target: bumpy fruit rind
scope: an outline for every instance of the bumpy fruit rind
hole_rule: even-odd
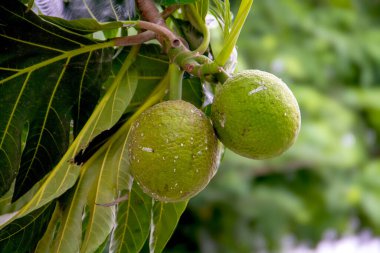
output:
[[[238,154],[249,158],[258,159],[266,159],[280,155],[292,145],[296,139],[300,130],[301,118],[299,107],[296,99],[293,94],[285,83],[274,75],[263,71],[255,70],[245,70],[229,78],[224,84],[217,87],[214,98],[211,110],[211,117],[219,139],[228,148]]]
[[[131,173],[145,193],[156,199],[161,201],[172,202],[185,200],[190,198],[200,192],[209,182],[216,172],[220,156],[217,139],[210,120],[204,114],[204,113],[191,104],[181,100],[173,100],[160,103],[150,108],[140,115],[131,127],[127,143]]]

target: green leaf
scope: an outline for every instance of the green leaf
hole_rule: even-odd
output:
[[[8,192],[6,192],[2,197],[1,195],[0,202],[0,207],[2,206],[6,206],[11,204],[14,188],[14,183],[16,182],[14,182],[9,189]]]
[[[171,203],[165,203],[156,201],[158,202],[154,202],[153,208],[152,210],[150,238],[149,245],[151,253],[158,253],[162,252],[164,248],[171,236],[174,231],[181,216],[187,205],[188,201],[183,202]]]
[[[110,30],[120,28],[123,26],[123,23],[117,21],[104,23],[100,23],[94,19],[87,19],[71,20],[67,20],[60,18],[49,16],[40,16],[45,20],[55,24],[59,26],[80,34],[88,34],[100,31]]]
[[[96,163],[87,163],[82,170],[82,174],[78,182],[68,198],[68,202],[63,211],[62,217],[59,221],[60,225],[57,231],[51,247],[51,252],[79,252],[82,235],[82,219],[88,195],[99,173],[96,169],[99,169]],[[101,163],[101,158],[98,158],[95,162]],[[89,172],[87,170],[95,170]]]
[[[93,251],[99,247],[105,240],[110,233],[113,225],[114,207],[108,207],[97,205],[98,204],[110,202],[114,199],[115,195],[116,174],[123,159],[124,150],[121,146],[125,143],[126,136],[119,138],[112,145],[106,146],[92,159],[85,163],[83,167],[80,179],[65,208],[59,229],[57,233],[52,251],[63,252],[78,252],[81,247],[81,252]],[[111,117],[113,122],[120,117],[131,100],[136,88],[137,80],[136,70],[126,72],[122,69],[127,67],[131,61],[128,57],[124,65],[122,65],[118,76],[112,78],[113,84],[109,90],[117,90],[118,96],[111,100],[109,104],[110,108],[109,113],[116,113],[117,117]],[[85,207],[87,210],[84,238],[82,243],[82,234],[81,230],[82,218]],[[129,54],[134,58],[137,52],[135,50]],[[118,89],[112,89],[115,85]]]
[[[223,31],[224,38],[228,38],[227,37],[230,32],[230,24],[232,20],[231,15],[230,4],[229,0],[224,1],[216,0],[212,0],[212,4],[210,7],[210,11],[212,14],[216,19],[220,27]]]
[[[29,252],[36,247],[38,241],[43,234],[46,228],[54,209],[55,204],[47,204],[26,216],[11,223],[7,226],[0,230],[0,252],[10,252],[14,253]]]
[[[149,234],[150,216],[152,205],[152,199],[147,195],[134,183],[131,189],[128,193],[129,195],[128,200],[119,204],[117,210],[116,225],[112,234],[110,248],[111,252],[119,253],[128,252],[130,253],[139,252],[143,246]],[[126,194],[128,192],[123,190],[122,195]]]
[[[115,112],[114,101],[124,101],[124,98],[118,99],[118,86],[111,86],[100,102],[89,120],[60,161],[51,173],[38,183],[27,193],[13,204],[0,208],[3,214],[0,218],[0,225],[4,226],[12,221],[25,215],[42,206],[63,193],[68,189],[73,186],[79,174],[80,167],[73,163],[67,162],[73,159],[80,149],[86,146],[89,142],[93,138],[103,131],[110,128],[119,118],[121,111]],[[139,71],[142,76],[140,80],[142,83],[139,87],[139,96],[135,96],[136,105],[141,103],[155,86],[160,78],[167,65],[167,61],[158,56],[151,57],[149,52],[139,58],[135,63],[141,67]],[[59,59],[63,59],[71,55],[81,54],[99,48],[108,47],[111,43],[104,44],[97,44],[94,46],[84,46],[77,50],[73,50],[64,55],[45,60],[41,63],[37,64],[38,69]],[[149,89],[144,85],[149,82]]]
[[[96,204],[111,202],[115,196],[116,172],[119,168],[117,166],[123,158],[124,149],[118,144],[124,144],[126,138],[126,134],[124,138],[120,138],[112,145],[106,146],[101,150],[91,159],[83,165],[82,172],[79,181],[66,204],[60,226],[51,251],[58,252],[78,252],[81,247],[81,252],[93,251],[99,247],[110,233],[113,225],[113,219],[114,207],[109,207],[99,206]],[[109,90],[115,91],[114,97],[105,105],[107,114],[105,118],[110,117],[111,122],[115,122],[119,118],[126,108],[131,100],[135,90],[137,82],[136,70],[123,71],[123,68],[129,67],[131,61],[128,56],[118,75],[113,80],[113,84]],[[82,243],[82,216],[86,207],[88,210],[88,219],[86,223],[85,237]],[[129,55],[135,58],[137,51],[135,50]]]
[[[202,84],[200,78],[189,77],[183,79],[182,95],[182,99],[193,104],[197,107],[200,108],[202,105],[203,101]]]
[[[128,105],[134,91],[136,83],[132,80],[134,75],[128,74],[128,68],[133,61],[127,58],[122,68],[114,79],[113,84],[108,90],[101,100],[88,121],[61,160],[51,173],[43,180],[38,183],[26,194],[13,204],[5,207],[3,211],[4,215],[0,216],[0,226],[4,226],[4,224],[8,223],[12,220],[23,216],[64,193],[68,189],[73,186],[79,174],[79,166],[68,161],[73,159],[80,149],[86,146],[89,142],[93,138],[103,131],[110,128],[116,123],[121,116]],[[131,54],[133,59],[136,56]]]
[[[105,240],[111,231],[113,220],[114,207],[97,206],[97,204],[105,203],[113,201],[115,195],[115,169],[109,163],[119,156],[112,154],[117,147],[117,153],[121,150],[119,146],[115,146],[109,145],[98,151],[98,153],[88,160],[83,166],[81,171],[81,175],[78,182],[71,193],[64,206],[62,217],[59,221],[60,225],[58,229],[50,250],[53,252],[78,252],[95,251]],[[84,228],[82,236],[82,226]]]
[[[89,218],[86,225],[85,236],[81,248],[81,252],[92,252],[98,248],[111,232],[114,225],[114,218],[116,210],[114,205],[110,206],[106,204],[113,202],[117,197],[118,187],[125,185],[121,184],[118,184],[118,178],[122,175],[118,172],[127,170],[128,164],[126,161],[126,143],[129,127],[120,129],[121,134],[114,138],[110,139],[110,145],[100,154],[98,153],[94,155],[100,157],[100,162],[97,158],[93,163],[91,159],[88,163],[92,163],[92,168],[86,173],[94,173],[94,170],[99,170],[99,174],[94,183],[87,199],[87,204],[89,211]],[[130,176],[126,174],[126,181],[130,181]],[[126,185],[124,186],[130,188],[131,186]],[[95,169],[94,166],[100,167]],[[129,122],[124,124],[129,124]]]
[[[114,221],[115,206],[103,206],[98,204],[106,203],[114,201],[116,195],[114,186],[116,181],[114,168],[108,164],[116,151],[113,144],[106,151],[103,157],[95,161],[87,173],[94,173],[95,166],[100,168],[97,178],[95,179],[87,197],[87,204],[89,212],[89,217],[85,229],[85,236],[82,242],[80,252],[92,252],[99,248],[111,232]],[[121,148],[116,145],[117,150]],[[63,239],[67,239],[67,234]],[[68,252],[64,250],[63,252]]]
[[[43,236],[42,237],[39,241],[35,250],[35,253],[50,253],[51,251],[51,247],[57,228],[58,225],[59,227],[59,222],[62,217],[62,211],[60,206],[58,202],[56,202],[56,205],[53,213],[51,217],[48,225]]]
[[[109,253],[109,249],[110,237],[109,235],[100,247],[95,251],[93,252],[96,253]]]
[[[79,128],[81,124],[78,120],[77,115],[81,115],[82,120],[86,121],[97,101],[99,96],[100,85],[108,74],[110,64],[113,51],[110,47],[113,43],[96,44],[96,42],[75,34],[67,32],[55,26],[45,22],[31,12],[26,12],[26,7],[18,1],[4,1],[0,6],[0,22],[2,26],[0,33],[0,92],[0,159],[1,174],[0,195],[6,191],[17,175],[14,197],[16,200],[55,166],[68,147],[70,135],[70,123],[73,119],[75,127]],[[21,141],[24,129],[28,130],[27,139],[23,151]],[[82,106],[82,100],[86,100],[86,106]]]
[[[215,60],[220,66],[224,66],[227,62],[234,49],[238,39],[241,30],[249,13],[250,10],[253,3],[253,0],[242,0],[235,20],[233,23],[231,30],[227,37],[226,36],[224,46],[221,52],[217,55]]]
[[[196,8],[199,14],[203,21],[204,20],[205,20],[207,13],[208,15],[209,7],[209,0],[199,0],[195,2]]]
[[[159,46],[150,45],[152,46],[142,48],[137,59],[134,64],[138,71],[139,77],[137,88],[135,94],[127,111],[133,111],[137,109],[147,98],[151,93],[166,73],[168,69],[168,59],[166,55],[161,54],[161,50]]]

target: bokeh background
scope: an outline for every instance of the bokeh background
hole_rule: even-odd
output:
[[[380,233],[380,0],[255,0],[252,9],[238,43],[239,61],[237,69],[259,69],[274,73],[288,84],[298,99],[302,115],[302,128],[296,144],[280,158],[263,161],[254,161],[243,158],[227,150],[218,173],[206,189],[190,202],[165,252],[202,252],[209,253],[240,252],[280,252],[288,244],[317,247],[321,240],[334,240],[349,235],[376,238]],[[240,1],[230,1],[235,12]]]

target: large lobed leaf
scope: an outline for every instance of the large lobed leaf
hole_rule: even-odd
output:
[[[35,248],[38,241],[42,235],[45,231],[49,220],[51,216],[54,209],[54,204],[50,203],[32,212],[23,218],[19,219],[17,223],[12,223],[5,228],[0,230],[0,252],[10,252],[14,253],[21,252],[25,252],[25,249],[31,249]]]
[[[93,41],[81,36],[67,32],[57,27],[44,22],[31,12],[25,12],[26,8],[17,1],[3,1],[0,7],[0,42],[1,46],[0,51],[0,157],[0,194],[6,192],[17,175],[13,201],[21,196],[54,167],[68,148],[70,136],[70,125],[72,121],[76,132],[81,128],[93,109],[100,94],[100,85],[109,72],[113,49],[100,47]],[[27,141],[22,151],[22,141]],[[26,140],[21,140],[24,134]]]

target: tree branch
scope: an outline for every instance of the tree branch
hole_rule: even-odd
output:
[[[129,46],[143,43],[151,40],[155,38],[156,36],[156,34],[154,32],[150,31],[147,31],[134,35],[122,37],[119,37],[114,39],[115,46]]]

